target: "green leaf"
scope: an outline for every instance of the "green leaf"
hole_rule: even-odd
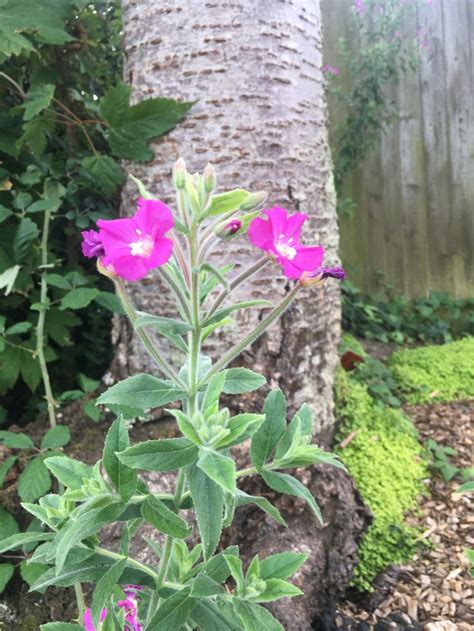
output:
[[[205,560],[208,561],[216,549],[219,542],[222,530],[224,503],[224,494],[220,486],[212,480],[200,469],[195,465],[191,465],[186,471],[189,489],[192,497],[198,523],[199,530],[203,547],[203,555]]]
[[[93,471],[91,467],[79,461],[70,458],[66,456],[55,456],[45,459],[45,465],[58,480],[60,482],[71,490],[77,490],[82,487],[84,479],[90,479],[93,475]]]
[[[188,585],[166,599],[162,601],[158,609],[154,614],[148,625],[146,626],[145,631],[176,631],[181,628],[188,619],[191,610],[195,604],[195,601],[189,597],[191,589]]]
[[[286,579],[292,576],[307,559],[308,555],[303,553],[287,552],[283,552],[281,553],[273,554],[260,561],[260,577],[264,580],[271,578]]]
[[[290,475],[278,472],[262,471],[261,474],[268,486],[277,492],[295,496],[305,500],[307,502],[314,514],[321,523],[323,523],[322,515],[318,505],[309,491],[300,481]]]
[[[8,474],[8,473],[17,460],[17,456],[10,456],[4,461],[0,464],[0,488],[3,486],[5,479]]]
[[[51,479],[42,457],[35,457],[28,463],[19,478],[18,493],[23,502],[33,502],[47,493],[51,487]]]
[[[54,95],[55,86],[51,84],[42,83],[33,86],[28,91],[26,99],[23,104],[24,112],[24,120],[29,121],[43,110],[49,106]]]
[[[195,598],[203,598],[221,594],[226,592],[223,587],[213,579],[204,573],[199,573],[195,578],[192,583],[192,587],[190,597]]]
[[[218,452],[205,448],[200,448],[200,456],[197,465],[205,474],[225,491],[234,496],[236,491],[236,472],[234,460]]]
[[[228,565],[230,571],[236,583],[237,589],[241,593],[244,589],[244,582],[243,567],[242,560],[238,557],[232,554],[224,553],[224,557]]]
[[[303,595],[303,592],[296,586],[281,579],[275,578],[266,580],[266,588],[264,592],[255,597],[255,602],[270,602],[286,597],[291,597]]]
[[[40,631],[83,631],[84,627],[77,624],[72,623],[58,622],[53,622],[51,623],[47,623],[40,626]]]
[[[20,572],[21,576],[26,583],[30,586],[35,582],[49,569],[49,565],[38,563],[30,563],[26,560],[23,560],[20,564]]]
[[[262,376],[249,369],[243,368],[231,368],[224,371],[225,375],[225,380],[223,390],[226,394],[240,394],[256,390],[266,383],[266,379]]]
[[[128,433],[124,419],[121,415],[112,424],[107,434],[105,441],[103,455],[103,465],[112,482],[124,501],[127,502],[136,491],[137,483],[137,474],[135,470],[128,467],[121,462],[117,456],[117,452],[122,452],[131,446]]]
[[[128,378],[116,384],[110,388],[97,399],[97,404],[102,404],[106,405],[115,404],[127,405],[133,407],[143,410],[156,408],[184,398],[188,395],[185,391],[177,387],[170,381],[163,380],[148,374],[142,373]]]
[[[125,314],[123,307],[118,297],[112,292],[100,291],[94,299],[94,301],[100,305],[113,313],[121,314]]]
[[[0,505],[0,541],[1,541],[11,536],[18,534],[19,528],[15,518],[2,507]]]
[[[195,428],[190,419],[185,413],[180,410],[166,409],[166,411],[176,419],[179,429],[183,435],[197,445],[201,445],[201,440],[198,435]]]
[[[211,377],[206,389],[204,395],[201,406],[204,413],[210,408],[217,404],[225,382],[226,376],[224,371],[223,371]]]
[[[265,300],[258,299],[254,300],[243,301],[218,310],[214,315],[204,321],[203,325],[205,328],[215,323],[223,321],[229,314],[234,312],[234,311],[246,308],[259,307],[274,307],[272,302]]]
[[[10,536],[0,542],[0,554],[6,551],[15,549],[26,544],[41,541],[47,541],[53,538],[54,534],[34,531],[19,533]]]
[[[7,584],[11,578],[13,574],[14,570],[14,565],[9,563],[0,563],[0,594],[4,590]]]
[[[301,432],[303,436],[312,436],[312,424],[313,422],[311,409],[309,405],[305,403],[301,407],[296,413],[294,418],[299,418],[301,423]]]
[[[63,289],[70,289],[73,287],[70,283],[65,277],[60,274],[51,273],[46,275],[46,280],[48,285],[58,288]]]
[[[457,491],[459,493],[465,493],[474,492],[474,481],[468,481],[460,486]]]
[[[67,444],[70,440],[71,436],[69,427],[63,425],[59,425],[55,427],[48,430],[45,434],[41,442],[41,449],[52,449],[61,447]]]
[[[83,159],[81,163],[83,169],[82,173],[86,182],[92,190],[96,190],[101,193],[109,197],[115,193],[119,187],[123,185],[126,179],[122,170],[114,159],[106,155],[101,155],[97,156],[90,156]]]
[[[202,599],[197,601],[191,613],[191,620],[203,631],[242,631],[241,626],[235,623],[235,617],[230,617],[224,614],[219,608],[217,603],[210,599]],[[263,626],[259,631],[268,631]]]
[[[276,445],[285,432],[286,426],[286,402],[283,393],[278,389],[271,391],[266,398],[263,410],[265,414],[265,420],[252,438],[251,449],[251,454],[252,460],[257,469],[260,469],[270,457]]]
[[[99,290],[95,288],[90,288],[80,287],[68,291],[62,299],[60,305],[60,310],[71,309],[80,309],[89,305],[99,294]]]
[[[228,424],[229,434],[216,444],[219,447],[228,447],[240,442],[242,442],[253,435],[264,421],[266,415],[258,414],[244,413],[231,418]]]
[[[271,504],[267,498],[259,496],[254,496],[250,495],[239,489],[237,491],[237,506],[248,505],[246,504],[252,503],[254,504],[267,513],[278,523],[286,528],[287,525],[277,508]]]
[[[152,440],[140,443],[129,448],[124,451],[117,454],[120,461],[124,464],[135,469],[141,469],[151,471],[170,471],[192,463],[196,461],[198,456],[198,447],[186,438],[172,438],[174,439]]]
[[[230,211],[239,209],[240,205],[247,200],[249,193],[243,189],[234,189],[234,190],[219,194],[214,195],[208,208],[206,211],[205,216],[212,216],[230,212]]]
[[[163,333],[168,333],[182,335],[192,330],[192,326],[181,320],[168,318],[159,316],[155,316],[150,314],[139,312],[138,317],[134,323],[134,327],[138,329],[146,326],[150,326]]]
[[[0,440],[5,446],[9,448],[20,449],[29,449],[34,448],[34,444],[30,437],[23,433],[18,433],[4,430],[0,430]]]
[[[37,225],[28,217],[23,217],[18,226],[13,241],[13,250],[16,264],[24,261],[28,254],[30,249],[30,245],[38,238],[39,232]]]
[[[23,135],[17,140],[16,145],[18,148],[22,148],[26,143],[34,157],[38,160],[41,158],[46,148],[48,140],[48,135],[55,129],[55,122],[50,118],[46,118],[42,115],[38,115],[23,125]]]
[[[13,288],[19,272],[22,267],[18,265],[13,265],[15,266],[10,267],[4,271],[0,274],[0,289],[5,289],[5,295],[9,295]]]
[[[127,561],[128,559],[124,558],[117,561],[101,578],[98,582],[94,591],[91,609],[93,624],[97,626],[99,622],[100,613],[106,605],[122,575]]]
[[[267,609],[256,604],[240,601],[235,601],[233,604],[236,612],[244,624],[245,626],[245,631],[284,631],[284,627],[273,616]]]
[[[0,204],[0,223],[3,223],[7,218],[13,214],[11,210]],[[1,151],[1,146],[0,149]]]
[[[108,89],[100,101],[99,105],[99,109],[102,116],[111,126],[119,125],[128,120],[129,105],[131,94],[131,86],[124,83],[120,83]]]
[[[5,335],[11,335],[20,334],[28,331],[32,328],[32,324],[30,322],[24,321],[22,322],[18,322],[10,327],[6,328]]]
[[[156,528],[163,533],[176,538],[186,538],[190,533],[190,529],[187,523],[175,513],[170,510],[162,501],[150,495],[142,505],[141,513],[144,519]]]

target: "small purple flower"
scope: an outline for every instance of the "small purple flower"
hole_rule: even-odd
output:
[[[354,0],[354,8],[360,17],[363,17],[365,13],[365,7],[363,1],[364,0]]]
[[[240,230],[242,225],[241,221],[237,219],[233,219],[225,226],[224,230],[228,235],[232,235],[236,233]]]
[[[322,69],[323,73],[331,74],[334,76],[338,76],[340,73],[340,68],[333,66],[330,64],[323,64]]]
[[[124,609],[125,615],[126,629],[129,631],[142,631],[143,628],[138,619],[138,603],[137,594],[142,588],[136,585],[129,585],[124,588],[124,591],[126,598],[117,602],[117,606]]]
[[[105,252],[100,236],[98,232],[94,230],[89,230],[87,231],[83,231],[82,234],[83,240],[81,246],[83,255],[88,258],[99,257],[104,256]]]

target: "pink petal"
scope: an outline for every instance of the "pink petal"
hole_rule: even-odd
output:
[[[296,242],[300,240],[301,230],[302,226],[307,219],[307,215],[304,213],[295,213],[288,217],[286,230],[285,235],[285,240],[292,238]]]
[[[273,244],[273,234],[272,227],[269,220],[265,220],[259,217],[257,217],[251,221],[247,232],[249,238],[253,245],[268,252]]]
[[[297,255],[292,259],[292,263],[302,271],[313,271],[319,268],[322,263],[324,255],[324,247],[320,246],[297,246]]]
[[[287,223],[288,211],[279,207],[274,207],[263,211],[268,217],[272,227],[273,235],[273,242],[277,241],[281,236],[286,234],[287,227]]]
[[[140,280],[148,274],[149,269],[145,262],[147,259],[137,256],[131,256],[129,252],[128,256],[121,256],[118,258],[105,256],[102,262],[105,265],[112,264],[115,272],[117,275],[126,280],[132,282]]]
[[[167,238],[159,238],[155,240],[153,251],[148,258],[143,258],[143,261],[146,267],[150,270],[162,265],[168,261],[171,255],[173,245],[171,240]]]
[[[137,240],[136,225],[133,218],[121,218],[123,219],[107,220],[98,220],[97,224],[100,229],[100,237],[106,249],[108,244],[113,247],[120,244],[133,242]]]
[[[292,279],[299,279],[303,272],[301,269],[296,266],[293,262],[288,259],[283,259],[278,262],[282,265],[284,274],[287,278]]]
[[[145,234],[149,234],[155,237],[160,237],[173,227],[174,223],[171,211],[161,200],[148,200],[141,198],[138,201],[138,209],[133,218],[137,226]]]

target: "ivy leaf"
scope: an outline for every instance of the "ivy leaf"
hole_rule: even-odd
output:
[[[115,160],[109,156],[103,155],[85,157],[81,162],[82,168],[82,174],[87,185],[93,190],[103,194],[109,197],[115,193],[119,187],[123,185],[126,179],[122,170]]]
[[[47,493],[51,487],[51,478],[42,458],[36,457],[29,462],[20,476],[18,487],[18,494],[23,502],[33,502]]]
[[[23,262],[29,252],[32,242],[36,240],[39,234],[38,228],[35,222],[28,217],[23,217],[18,226],[13,241],[13,252],[17,263]]]
[[[54,95],[55,86],[52,84],[41,83],[30,88],[27,94],[27,97],[23,104],[24,112],[24,120],[28,121],[38,114],[50,105],[51,102]]]

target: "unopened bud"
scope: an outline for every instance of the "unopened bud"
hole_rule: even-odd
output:
[[[239,209],[244,211],[248,211],[253,209],[263,204],[266,199],[268,195],[265,191],[257,191],[257,192],[249,194],[245,200],[240,206]]]
[[[215,233],[217,237],[223,239],[227,239],[231,238],[237,234],[240,230],[242,226],[242,222],[238,219],[234,219],[230,221],[221,224],[216,228]]]
[[[323,280],[330,278],[334,278],[338,280],[345,280],[345,272],[343,268],[339,266],[331,268],[321,268],[312,273],[308,272],[304,272],[300,279],[300,284],[305,287],[312,286],[316,286],[322,284]]]
[[[201,204],[199,199],[199,195],[197,190],[195,180],[197,180],[187,173],[185,181],[185,188],[187,196],[189,201],[189,205],[192,210],[195,214],[199,215],[201,208]]]
[[[217,182],[215,170],[213,166],[209,162],[205,168],[203,174],[204,184],[204,188],[207,193],[211,193],[215,190]]]
[[[181,190],[185,188],[186,178],[186,165],[184,160],[181,156],[176,162],[173,168],[173,179],[174,185],[176,189]]]

